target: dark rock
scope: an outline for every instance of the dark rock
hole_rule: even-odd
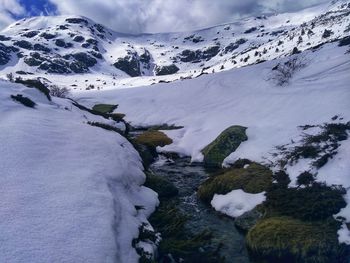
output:
[[[162,66],[156,66],[155,70],[155,74],[159,76],[162,75],[167,75],[174,74],[179,71],[179,68],[174,64],[170,64],[172,65]]]
[[[41,57],[39,53],[37,52],[33,52],[29,54],[31,55],[24,58],[24,63],[25,63],[30,66],[39,66],[45,59]]]
[[[226,53],[230,53],[232,52],[239,47],[239,45],[235,43],[230,43],[229,45],[225,47],[224,51],[225,55]]]
[[[32,38],[37,35],[38,35],[39,31],[30,31],[28,32],[27,32],[21,35],[24,37],[31,38]]]
[[[56,58],[58,59],[54,59],[51,61],[46,61],[42,63],[39,67],[39,69],[47,71],[48,73],[52,73],[63,74],[72,72],[69,69],[69,63],[66,61],[62,59],[60,59]]]
[[[139,60],[137,59],[136,54],[130,54],[132,55],[128,55],[123,58],[119,58],[113,65],[117,68],[123,71],[132,77],[140,76],[141,75],[140,68]]]
[[[16,52],[17,49],[13,47],[9,47],[1,43],[0,44],[0,65],[4,65],[8,63],[10,61],[11,57],[11,52]]]
[[[89,48],[90,46],[90,44],[88,43],[83,43],[81,46],[84,48]]]
[[[78,35],[79,36],[75,36],[73,39],[73,41],[78,42],[82,42],[86,39],[82,36]]]
[[[48,32],[44,32],[40,34],[40,37],[42,37],[48,40],[51,39],[55,38],[57,36],[55,34],[47,33]]]
[[[185,62],[191,62],[195,63],[196,62],[200,62],[200,58],[202,53],[201,52],[200,50],[192,51],[194,50],[184,50],[179,54],[180,58],[180,61]]]
[[[93,51],[91,51],[88,53],[95,57],[99,59],[103,59],[103,57],[101,53]]]
[[[343,38],[339,41],[338,47],[339,46],[343,46],[350,45],[350,36],[348,36]]]
[[[38,43],[34,44],[33,49],[37,51],[50,52],[51,50],[51,49],[41,44],[36,44]]]
[[[80,18],[68,18],[65,20],[67,23],[76,24],[83,24],[88,25],[88,21],[86,19]]]
[[[74,45],[71,43],[67,43],[62,39],[56,39],[55,44],[57,45],[55,46],[66,48],[70,48]]]
[[[15,40],[14,45],[19,47],[22,48],[30,50],[32,50],[33,47],[31,43],[25,40],[18,40],[20,41],[16,41]]]
[[[3,36],[5,35],[0,35],[0,41],[7,41],[11,40],[11,37]]]
[[[252,27],[252,28],[247,29],[249,30],[244,31],[245,34],[248,34],[253,32],[257,30],[257,28],[256,27]]]
[[[86,42],[92,45],[98,45],[98,41],[95,39],[89,38],[91,39],[87,39]]]
[[[60,25],[58,28],[61,30],[67,30],[68,28],[68,27],[64,25]]]
[[[146,51],[140,56],[140,62],[147,64],[149,63],[151,59],[151,55],[149,51],[148,50],[144,50]]]
[[[220,46],[213,46],[211,47],[210,47],[204,50],[203,53],[202,58],[207,60],[211,60],[210,59],[218,54],[220,50]]]
[[[79,53],[72,54],[72,56],[73,58],[87,67],[91,67],[95,65],[97,62],[98,61],[94,58],[93,58],[87,54],[83,52],[79,52]]]
[[[96,29],[96,30],[100,32],[101,33],[105,33],[104,26],[100,24],[96,24],[94,25]]]
[[[235,219],[235,226],[239,229],[245,232],[248,232],[258,221],[262,216],[262,212],[261,214],[255,207],[253,210],[245,212],[245,213]]]

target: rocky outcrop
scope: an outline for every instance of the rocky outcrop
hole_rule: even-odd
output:
[[[156,66],[155,70],[155,74],[159,76],[162,75],[169,75],[177,73],[179,70],[179,68],[174,64],[170,64],[172,65],[162,66]]]
[[[205,166],[217,167],[221,167],[223,160],[230,154],[235,151],[242,142],[248,139],[245,132],[247,128],[240,126],[236,125],[230,127],[225,130],[211,143],[202,150],[202,154],[204,155],[204,162]]]
[[[141,75],[140,66],[140,64],[136,54],[132,53],[122,58],[120,58],[113,64],[116,68],[121,70],[125,72],[127,74],[132,77],[136,77]]]

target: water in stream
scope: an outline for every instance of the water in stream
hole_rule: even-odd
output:
[[[178,207],[189,219],[186,224],[186,228],[193,233],[198,233],[204,230],[210,230],[213,236],[211,244],[214,250],[219,244],[223,244],[220,250],[220,255],[226,259],[226,262],[241,263],[246,263],[250,262],[244,242],[244,236],[236,229],[233,219],[219,214],[210,207],[199,200],[196,195],[196,190],[202,182],[209,177],[203,166],[199,164],[191,164],[189,158],[180,158],[173,161],[162,158],[150,167],[154,174],[164,177],[173,183],[178,189],[180,202]]]

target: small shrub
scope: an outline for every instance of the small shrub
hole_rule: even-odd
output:
[[[308,186],[308,185],[312,184],[315,180],[315,176],[309,172],[306,171],[302,173],[297,177],[297,185],[301,186],[302,185]]]
[[[300,70],[306,66],[306,63],[303,58],[299,57],[300,56],[295,56],[286,62],[282,64],[279,64],[273,68],[273,72],[274,72],[271,78],[271,79],[275,81],[278,86],[283,86],[289,83],[290,80],[296,72]]]
[[[11,82],[12,82],[14,81],[14,77],[13,73],[10,73],[6,74],[7,79]]]
[[[346,123],[327,123],[323,125],[309,125],[301,126],[302,130],[305,131],[311,128],[319,127],[322,130],[317,134],[308,134],[305,132],[303,133],[302,138],[297,146],[291,147],[287,145],[277,147],[283,157],[280,161],[281,166],[284,167],[287,163],[291,164],[296,163],[299,159],[304,158],[310,158],[315,160],[310,164],[314,167],[319,169],[327,163],[329,159],[333,157],[337,152],[338,147],[340,146],[339,142],[347,139],[349,135],[347,134],[350,130],[350,122]]]
[[[322,220],[332,216],[333,215],[338,213],[342,208],[346,206],[343,196],[346,192],[346,190],[339,186],[330,186],[320,183],[313,183],[312,185],[304,188],[282,188],[275,185],[267,192],[266,197],[265,207],[273,213],[278,215],[289,216],[303,220],[313,221],[318,220]]]
[[[14,100],[19,102],[25,106],[32,108],[34,108],[36,104],[35,102],[34,102],[30,99],[20,94],[16,94],[18,95],[11,95],[11,98]]]
[[[66,87],[59,87],[55,85],[50,87],[50,92],[51,96],[62,98],[66,98],[69,94],[69,89]]]
[[[277,184],[282,187],[288,187],[288,186],[291,181],[288,174],[285,171],[281,170],[279,171],[274,173],[273,175],[273,179],[276,180]]]

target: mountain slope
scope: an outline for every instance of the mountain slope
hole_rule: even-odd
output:
[[[349,35],[350,3],[346,1],[339,1],[332,4],[324,4],[296,13],[262,16],[244,19],[232,23],[192,32],[156,34],[130,35],[117,33],[89,19],[81,17],[40,17],[21,20],[1,32],[0,59],[2,73],[17,72],[24,74],[27,72],[46,77],[56,83],[70,85],[74,82],[82,83],[88,80],[85,84],[85,88],[92,85],[100,88],[145,85],[162,81],[169,81],[181,78],[192,78],[204,73],[210,73],[249,65],[290,55]],[[146,78],[130,79],[139,76],[150,76]]]

